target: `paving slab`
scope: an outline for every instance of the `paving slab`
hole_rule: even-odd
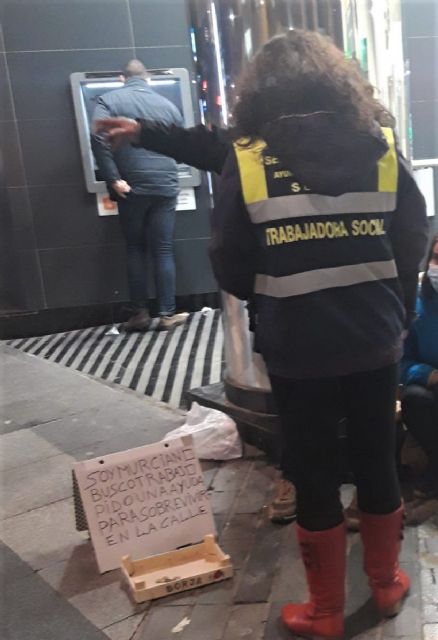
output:
[[[242,576],[235,600],[236,603],[248,603],[267,602],[271,593],[274,578],[276,574],[280,560],[280,552],[282,539],[284,535],[284,529],[280,526],[274,526],[270,523],[266,521],[265,525],[257,530],[255,541],[252,552],[243,570]]]
[[[68,415],[59,419],[35,428],[35,432],[66,453],[75,452],[76,458],[80,449],[89,448],[98,443],[105,442],[115,438],[119,438],[119,443],[125,449],[122,438],[127,433],[141,431],[143,445],[159,441],[167,432],[180,425],[183,419],[180,415],[161,410],[153,401],[147,399],[143,401],[122,392],[121,397],[104,403],[100,406],[90,408],[72,415]]]
[[[72,495],[71,471],[74,459],[66,455],[59,455],[51,458],[0,472],[0,485],[2,489],[2,501],[0,505],[0,521],[67,498]]]
[[[228,524],[230,520],[229,519],[227,514],[213,514],[216,530],[217,535],[220,541],[223,532],[225,528]]]
[[[438,535],[434,536],[436,537],[428,537],[426,540],[426,547],[428,551],[436,557],[438,558]]]
[[[350,534],[348,537],[348,545],[346,593],[346,613],[347,617],[363,609],[366,615],[370,615],[373,622],[376,622],[379,618],[375,614],[373,606],[368,607],[371,595],[367,577],[364,572],[363,567],[363,548],[360,536],[359,534]],[[363,615],[359,617],[359,621],[362,622]]]
[[[191,607],[195,605],[200,594],[202,593],[202,589],[196,589],[178,593],[167,596],[156,603],[156,606],[163,607],[186,606]]]
[[[8,381],[8,386],[4,391],[4,400],[2,406],[2,419],[0,426],[2,432],[9,432],[13,430],[27,428],[48,422],[92,408],[101,406],[117,398],[117,390],[93,380],[81,374],[67,370],[56,364],[48,363],[38,359],[37,364],[33,363],[34,375],[32,381],[26,385],[25,381],[20,382],[21,396],[13,400],[16,395],[16,390],[10,388],[11,381]],[[20,354],[28,368],[28,360],[32,358],[26,354]],[[44,386],[36,383],[38,376],[44,378]],[[57,372],[56,379],[53,379],[52,367]]]
[[[28,564],[24,562],[6,545],[0,542],[0,587],[4,588],[12,582],[22,578],[31,576],[34,572]]]
[[[438,624],[438,602],[432,604],[423,602],[422,614],[423,620],[426,623],[434,624]]]
[[[263,490],[257,491],[252,489],[248,492],[242,491],[234,507],[234,512],[238,514],[258,514],[262,509],[267,507],[268,503],[267,495],[271,493],[271,487],[269,486]]]
[[[269,604],[261,604],[238,605],[232,609],[226,629],[222,640],[260,640],[262,639],[267,618],[269,613]]]
[[[249,532],[255,532],[259,527],[262,520],[260,514],[235,514],[232,519],[225,523],[221,538],[221,541],[230,540],[238,540],[245,539]]]
[[[221,467],[221,463],[217,462],[209,461],[201,461],[201,467],[203,471],[204,482],[207,489],[212,491],[214,487],[214,481]]]
[[[425,624],[423,630],[424,636],[424,640],[438,640],[438,624]]]
[[[38,359],[9,347],[2,343],[0,347],[1,369],[2,374],[0,390],[0,396],[2,407],[9,403],[19,402],[25,399],[33,399],[44,396],[45,397],[50,396],[52,389],[60,384],[58,373],[58,368],[50,365]],[[35,384],[42,370],[45,384],[43,385]]]
[[[253,465],[250,461],[243,459],[228,462],[226,465],[222,465],[218,470],[214,478],[212,489],[216,492],[232,492],[237,493],[242,488]]]
[[[421,638],[422,628],[421,605],[421,586],[420,573],[418,563],[404,563],[402,567],[410,577],[411,583],[409,594],[405,601],[402,609],[398,616],[385,622],[383,626],[383,631],[384,637],[393,638],[398,638],[408,636]]]
[[[112,640],[131,640],[134,634],[145,617],[146,613],[144,612],[133,616],[132,616],[103,629],[104,633]]]
[[[217,515],[221,515],[229,517],[231,516],[231,511],[234,506],[237,495],[235,491],[231,491],[217,492],[214,491],[209,494],[211,506],[213,514]]]
[[[69,558],[77,546],[84,543],[87,534],[77,532],[75,527],[73,503],[72,499],[57,502],[2,521],[0,521],[0,539],[6,544],[23,560],[36,570],[45,568],[52,564]]]
[[[0,436],[0,472],[19,467],[58,455],[62,452],[57,448],[30,430],[26,431],[17,431],[5,434]]]
[[[184,631],[177,636],[183,640],[206,640],[206,636],[210,640],[221,640],[227,623],[229,612],[229,607],[225,604],[202,605],[197,604],[190,615],[190,625],[186,626]]]
[[[272,492],[274,485],[278,478],[278,472],[272,467],[267,465],[265,460],[257,460],[251,467],[247,476],[245,484],[241,490],[233,512],[240,514],[253,513],[259,513],[263,507],[267,504],[268,497]]]
[[[430,513],[428,519],[417,527],[416,528],[418,534],[419,540],[426,539],[429,541],[433,539],[438,539],[438,500],[433,501],[427,501],[427,506],[434,510]],[[431,505],[430,503],[434,503]]]
[[[61,596],[54,591],[42,578],[35,574],[12,582],[3,592],[0,607],[4,610],[0,611],[0,637],[4,640],[61,640],[107,640],[107,636],[100,631],[91,623],[76,609]]]
[[[292,601],[297,602],[304,601],[307,596],[307,586],[304,569],[295,532],[295,525],[284,527],[281,543],[280,553],[281,561],[279,569],[274,578],[270,599],[273,602],[279,602]]]
[[[42,424],[48,423],[58,418],[78,412],[76,408],[67,406],[62,400],[56,398],[58,391],[56,388],[37,398],[28,398],[9,403],[2,406],[2,419],[0,423],[0,433],[4,434],[16,431],[22,429],[27,429]]]
[[[282,623],[280,618],[282,606],[288,602],[286,601],[282,603],[274,603],[270,605],[263,636],[263,640],[291,640],[291,633]]]
[[[381,618],[376,610],[372,601],[369,599],[361,605],[357,607],[352,613],[346,616],[345,623],[345,640],[380,640],[383,636],[383,632],[381,624]]]
[[[430,569],[434,570],[436,576],[438,573],[438,537],[436,538],[432,538],[424,539],[420,540],[419,555],[420,564],[423,569]]]
[[[148,431],[141,429],[136,429],[132,431],[121,429],[119,434],[113,437],[108,440],[104,440],[100,442],[93,442],[70,451],[69,454],[79,461],[107,455],[121,451],[146,445],[151,443],[151,435]]]
[[[185,617],[190,618],[190,614],[191,608],[187,606],[163,607],[159,607],[153,606],[150,612],[145,619],[139,626],[131,640],[169,640],[174,637],[180,639],[182,634],[173,636],[172,631]],[[203,640],[207,640],[207,637],[204,636]]]
[[[66,598],[69,599],[75,596],[98,590],[112,584],[120,584],[120,572],[116,570],[102,574],[99,572],[93,547],[90,541],[85,541],[73,548],[68,560],[57,562],[39,571],[39,575],[50,584],[50,586]]]
[[[113,416],[116,421],[118,415],[122,419],[125,412],[129,412],[131,421],[144,419],[147,427],[165,432],[176,426],[175,417],[180,425],[182,413],[129,390],[124,390],[116,385],[106,384],[87,375],[18,351],[3,344],[0,348],[3,375],[2,386],[2,404],[0,426],[0,433],[34,426],[96,408],[104,409],[110,403],[119,404],[114,409]],[[163,424],[163,418],[167,414],[170,425]]]
[[[255,542],[255,531],[253,532],[248,532],[246,538],[227,539],[222,541],[220,545],[222,550],[226,553],[229,554],[232,559],[235,570],[241,569],[245,564],[253,549]]]
[[[138,604],[134,604],[130,598],[126,590],[121,587],[120,578],[118,580],[106,585],[74,596],[69,598],[69,602],[74,606],[90,621],[98,628],[102,629],[127,618],[132,615],[140,613],[147,610],[149,603]]]
[[[430,604],[434,604],[438,603],[438,573],[435,569],[431,568],[421,569],[421,584],[422,598],[424,603]]]
[[[196,604],[203,605],[226,604],[230,606],[233,604],[235,597],[235,593],[240,582],[241,574],[240,570],[236,570],[233,578],[223,581],[219,583],[206,586],[196,592]]]

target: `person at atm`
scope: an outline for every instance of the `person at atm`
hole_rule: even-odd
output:
[[[177,165],[173,159],[133,146],[127,142],[123,142],[115,148],[110,146],[98,131],[94,130],[91,142],[97,164],[106,183],[111,197],[118,202],[121,228],[126,242],[128,282],[133,315],[123,326],[128,331],[147,331],[151,321],[148,309],[146,258],[148,247],[151,249],[160,318],[158,328],[166,330],[185,322],[188,313],[175,313],[175,266],[173,250],[176,198],[179,191]],[[99,98],[93,117],[93,122],[108,118],[119,117],[152,119],[164,125],[182,125],[182,118],[177,108],[168,100],[154,92],[148,83],[149,74],[141,61],[132,59],[126,66],[123,73],[125,83],[122,88],[106,93]]]

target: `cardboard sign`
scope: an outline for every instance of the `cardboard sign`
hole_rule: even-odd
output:
[[[197,543],[206,535],[216,531],[199,461],[196,457],[191,436],[184,437],[121,452],[106,456],[76,463],[74,467],[100,572],[120,567],[122,556],[130,555],[134,560],[155,554],[164,553],[185,545]]]

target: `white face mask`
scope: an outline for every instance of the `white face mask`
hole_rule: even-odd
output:
[[[430,265],[427,273],[432,286],[437,293],[438,293],[438,265]]]

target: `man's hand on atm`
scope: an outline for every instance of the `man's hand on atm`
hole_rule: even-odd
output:
[[[113,147],[117,147],[122,143],[126,141],[137,145],[140,141],[141,125],[136,120],[123,117],[115,117],[95,121],[94,128],[96,134],[103,134],[108,140]]]
[[[131,191],[131,187],[125,180],[119,179],[121,180],[114,181],[111,186],[118,196],[122,198],[126,198],[128,193]]]

